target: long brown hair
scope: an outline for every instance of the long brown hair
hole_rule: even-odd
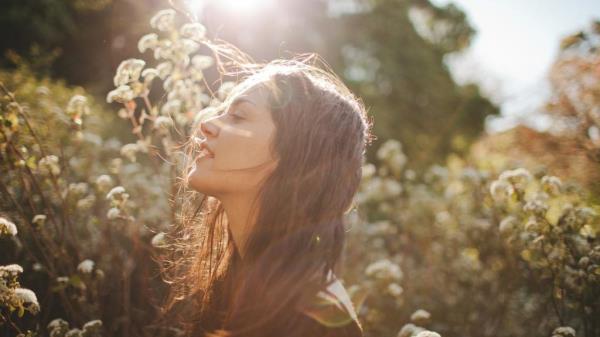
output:
[[[182,204],[179,221],[168,235],[171,245],[162,259],[164,278],[171,286],[163,308],[165,313],[175,314],[187,334],[198,336],[270,336],[276,331],[293,331],[297,314],[326,284],[328,270],[338,272],[345,238],[344,215],[352,209],[354,196],[360,182],[366,147],[374,138],[370,132],[372,125],[364,106],[316,54],[303,54],[287,60],[280,59],[264,64],[252,63],[246,56],[221,44],[212,44],[217,56],[226,56],[230,65],[236,65],[235,74],[243,77],[218,109],[225,109],[236,94],[251,86],[260,86],[268,89],[270,109],[276,129],[272,149],[279,159],[278,166],[261,184],[255,207],[256,220],[245,244],[243,264],[234,245],[223,207],[218,199],[191,190],[184,184],[179,194]],[[186,158],[192,159],[197,143],[189,142],[186,147]],[[187,176],[188,165],[181,176]]]

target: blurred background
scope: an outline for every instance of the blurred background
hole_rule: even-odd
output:
[[[368,336],[412,336],[425,327],[447,336],[571,336],[600,336],[600,257],[598,207],[600,185],[600,3],[596,1],[370,0],[144,0],[5,0],[0,3],[0,79],[7,90],[2,92],[5,135],[2,148],[3,195],[1,212],[21,229],[22,239],[2,238],[0,264],[19,263],[24,267],[23,284],[37,291],[42,316],[18,318],[15,322],[46,335],[48,321],[61,316],[77,327],[94,318],[104,321],[104,335],[140,336],[157,333],[143,329],[153,316],[143,308],[151,302],[139,289],[154,288],[156,297],[163,291],[157,278],[146,284],[156,267],[146,253],[153,249],[150,240],[168,224],[167,181],[150,188],[144,183],[159,173],[170,177],[169,169],[159,165],[141,175],[139,165],[151,159],[133,159],[122,146],[137,140],[123,116],[118,102],[106,103],[106,94],[114,89],[113,76],[123,60],[134,57],[152,63],[152,54],[138,51],[138,40],[153,29],[148,22],[159,9],[174,8],[181,21],[198,21],[206,27],[206,37],[227,40],[260,62],[316,51],[364,102],[373,118],[376,140],[367,153],[357,215],[351,215],[347,258],[358,262],[345,268],[344,283],[351,289]],[[44,143],[59,154],[64,179],[47,183],[48,190],[62,187],[78,195],[68,207],[70,193],[47,206],[65,222],[85,223],[85,229],[74,230],[71,243],[65,243],[62,230],[47,233],[48,245],[39,244],[32,219],[43,208],[44,192],[35,192],[34,178],[44,152],[29,139],[11,144],[11,136],[24,118],[11,102],[24,104]],[[133,223],[116,230],[107,220],[105,197],[97,179],[103,173],[131,194]],[[93,112],[77,141],[70,138],[81,127],[60,122],[71,96],[85,95]],[[76,276],[78,265],[89,256],[110,282]],[[37,275],[61,256],[46,257],[49,247],[61,247],[73,260],[60,262],[49,275]],[[2,331],[10,336],[14,332],[8,306],[4,306]],[[28,176],[15,163],[37,152]],[[64,134],[44,124],[50,114]],[[95,192],[75,186],[79,181],[88,184]],[[216,79],[215,70],[206,70],[207,79]],[[150,96],[160,101],[163,91]],[[28,241],[36,249],[27,254]],[[60,276],[70,281],[60,287]],[[127,265],[127,274],[115,266]]]

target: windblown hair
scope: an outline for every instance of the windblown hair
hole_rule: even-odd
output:
[[[225,109],[237,94],[251,87],[259,86],[267,90],[270,109],[276,129],[272,149],[279,159],[278,167],[261,183],[254,210],[256,219],[245,245],[243,263],[234,245],[223,207],[218,199],[192,191],[184,183],[179,195],[182,204],[179,222],[167,236],[171,244],[162,260],[164,278],[170,285],[170,292],[162,308],[181,323],[187,335],[216,337],[253,336],[271,336],[278,331],[290,331],[285,335],[292,337],[298,312],[314,298],[317,292],[327,286],[326,277],[329,270],[339,272],[346,231],[344,215],[352,210],[354,197],[360,183],[366,148],[374,138],[370,132],[372,121],[368,119],[365,107],[316,54],[303,54],[287,60],[280,59],[264,64],[254,63],[246,56],[229,45],[212,43],[221,73],[228,75],[234,74],[241,79],[218,109]],[[188,164],[181,174],[186,178],[197,144],[190,141],[186,146]]]

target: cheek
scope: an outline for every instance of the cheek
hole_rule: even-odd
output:
[[[255,134],[249,137],[233,136],[227,139],[224,138],[219,140],[218,150],[217,155],[214,159],[214,167],[218,169],[242,169],[255,167],[264,164],[272,159],[269,149],[270,145],[269,141],[261,134]]]

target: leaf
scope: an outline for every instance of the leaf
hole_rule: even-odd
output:
[[[563,212],[563,208],[561,204],[557,202],[550,202],[549,204],[549,208],[546,213],[545,217],[548,222],[554,226],[556,226],[560,217]]]
[[[79,276],[80,275],[72,275],[71,277],[70,275],[69,282],[70,284],[77,288],[84,289],[86,288],[85,284]]]
[[[521,257],[526,261],[531,261],[531,251],[528,250],[528,249],[524,249],[526,250],[521,251]]]

